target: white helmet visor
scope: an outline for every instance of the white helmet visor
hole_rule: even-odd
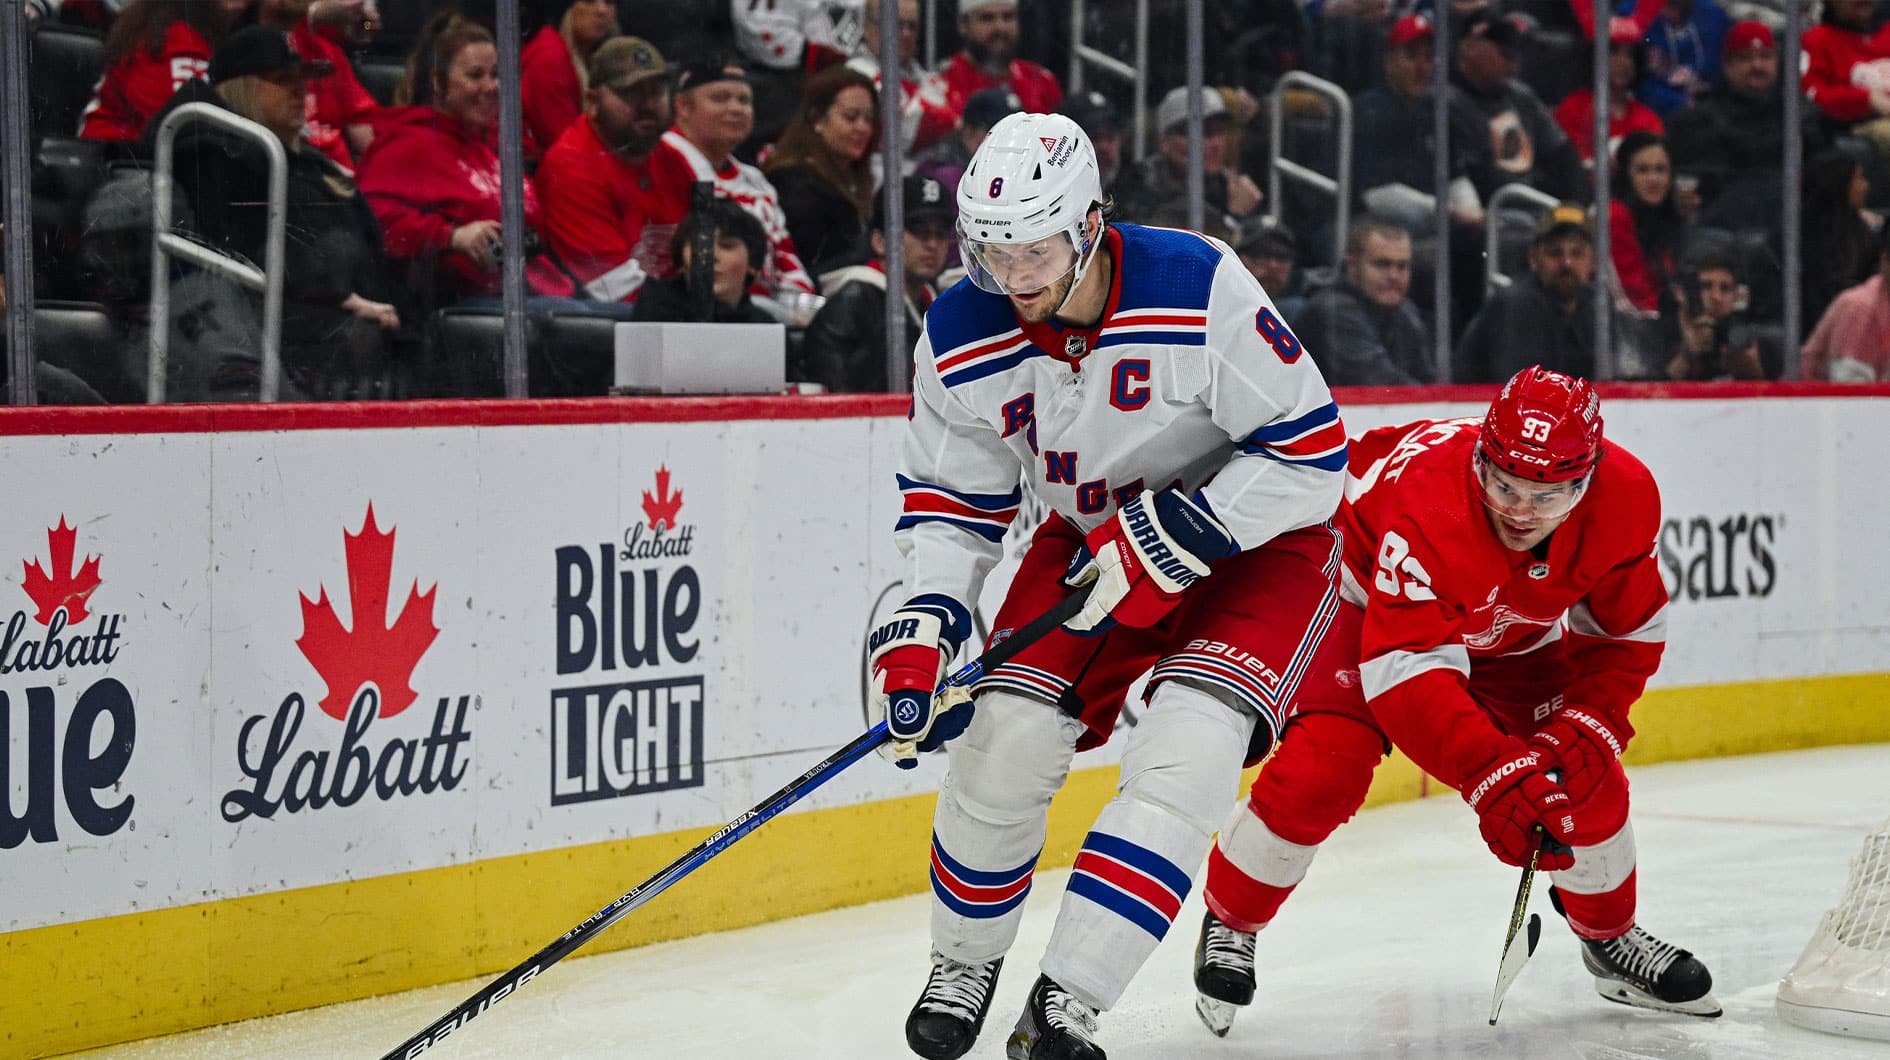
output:
[[[1024,244],[981,242],[972,238],[966,220],[961,216],[958,226],[961,251],[969,276],[978,288],[991,293],[1005,295],[1030,293],[1051,287],[1076,269],[1081,256],[1074,231],[1067,230]]]

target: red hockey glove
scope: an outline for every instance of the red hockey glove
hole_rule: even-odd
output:
[[[1616,734],[1608,721],[1597,712],[1579,707],[1565,706],[1556,712],[1529,740],[1529,746],[1537,755],[1544,768],[1558,770],[1563,786],[1577,805],[1583,802],[1617,769],[1616,761],[1624,749],[1624,742]]]
[[[1191,498],[1174,491],[1146,491],[1122,505],[1116,517],[1095,528],[1073,559],[1064,580],[1071,588],[1091,587],[1082,610],[1064,626],[1077,633],[1102,632],[1113,622],[1136,628],[1153,627],[1179,603],[1186,588],[1211,572],[1209,562],[1236,553],[1240,547],[1198,494]]]
[[[1568,794],[1546,775],[1535,754],[1517,740],[1505,739],[1497,757],[1487,766],[1471,774],[1475,780],[1464,787],[1463,798],[1479,816],[1480,833],[1492,851],[1505,863],[1518,867],[1528,864],[1531,854],[1540,850],[1536,865],[1544,872],[1572,868],[1573,856],[1567,845],[1577,829]],[[1545,836],[1557,845],[1544,845]]]

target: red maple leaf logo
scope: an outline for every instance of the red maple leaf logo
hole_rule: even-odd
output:
[[[388,608],[394,533],[379,531],[370,502],[361,532],[343,535],[354,630],[343,627],[323,587],[316,602],[299,593],[305,633],[295,642],[327,686],[319,707],[338,720],[345,720],[356,693],[365,683],[374,682],[380,694],[380,717],[392,717],[405,709],[418,698],[410,683],[413,671],[440,631],[431,621],[437,584],[421,595],[415,581],[392,626],[385,625]]]
[[[676,529],[676,517],[682,505],[682,492],[669,493],[670,474],[665,465],[656,472],[656,493],[654,497],[649,491],[642,491],[642,505],[652,530]]]
[[[50,571],[33,562],[23,562],[23,589],[38,607],[35,619],[42,625],[49,624],[56,611],[63,606],[66,610],[68,624],[75,625],[90,617],[87,602],[90,596],[102,583],[98,573],[100,556],[89,556],[81,567],[74,571],[76,530],[67,526],[63,513],[59,525],[48,530]]]

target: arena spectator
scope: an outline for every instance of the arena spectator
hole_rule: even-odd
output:
[[[612,302],[633,299],[647,275],[648,262],[667,258],[640,248],[644,231],[652,153],[672,119],[668,64],[653,46],[637,37],[617,37],[603,43],[591,54],[585,112],[551,146],[533,177],[542,199],[546,241],[593,299]]]
[[[1244,221],[1232,245],[1243,264],[1272,299],[1289,326],[1296,325],[1306,305],[1304,278],[1297,267],[1300,251],[1298,239],[1290,228],[1255,217]]]
[[[1726,228],[1753,227],[1753,219],[1774,211],[1783,193],[1784,100],[1779,88],[1779,54],[1772,31],[1761,22],[1749,21],[1735,24],[1727,34],[1722,66],[1723,80],[1690,107],[1674,115],[1667,124],[1667,136],[1676,174],[1696,178],[1704,208],[1700,222]],[[1815,107],[1804,107],[1801,132],[1805,158],[1814,157],[1822,145]]]
[[[1141,223],[1169,223],[1186,216],[1189,143],[1187,125],[1188,92],[1185,86],[1168,91],[1156,109],[1161,137],[1156,152],[1132,166],[1120,180],[1118,207],[1124,220]],[[1241,220],[1254,214],[1264,197],[1253,179],[1238,169],[1228,146],[1234,120],[1218,90],[1203,87],[1201,97],[1203,117],[1202,136],[1203,196],[1205,213],[1229,230]]]
[[[887,280],[883,258],[886,250],[883,198],[875,209],[870,235],[873,257],[866,264],[850,267],[837,276],[826,300],[806,332],[797,379],[818,383],[833,392],[883,392],[888,390],[885,315]],[[910,177],[903,184],[904,229],[902,235],[907,354],[916,343],[926,311],[937,294],[935,284],[953,244],[954,192],[928,177]]]
[[[454,19],[426,38],[424,68],[432,70],[427,94],[432,104],[412,107],[381,129],[361,161],[359,183],[381,224],[390,257],[407,265],[409,285],[425,294],[429,303],[470,295],[495,295],[500,287],[500,262],[502,253],[529,253],[529,248],[504,248],[501,236],[501,174],[496,142],[498,107],[497,52],[489,32],[475,23]],[[573,294],[573,283],[540,257],[533,257],[526,270],[534,292],[550,295]],[[532,181],[524,180],[526,223],[534,230],[538,223],[538,203]]]
[[[839,41],[858,32],[859,1],[831,3],[826,0],[768,0],[764,3],[750,1],[727,4],[733,24],[735,49],[748,64],[768,70],[789,71],[818,68],[844,59],[847,53]]]
[[[225,35],[248,5],[248,0],[135,0],[118,16],[106,38],[101,57],[104,73],[81,117],[81,138],[132,143],[142,138],[148,121],[184,83],[207,72],[214,45]]]
[[[1882,219],[1864,208],[1871,188],[1863,166],[1854,154],[1834,147],[1813,159],[1806,167],[1801,198],[1802,266],[1802,308],[1804,320],[1819,320],[1839,293],[1867,279],[1876,265],[1881,239]]]
[[[965,104],[962,119],[956,131],[920,155],[916,161],[913,174],[934,178],[955,193],[961,176],[992,127],[1004,117],[1024,109],[1016,94],[1008,88],[999,87],[983,90],[974,94]]]
[[[1596,379],[1594,320],[1596,262],[1592,229],[1583,205],[1566,202],[1542,213],[1529,254],[1530,273],[1489,295],[1477,316],[1471,321],[1455,354],[1453,378],[1459,382],[1497,383],[1534,362],[1554,370]],[[1618,340],[1618,319],[1610,326],[1610,341]]]
[[[1639,98],[1662,117],[1679,112],[1719,81],[1723,42],[1733,20],[1715,0],[1668,0],[1657,18],[1653,19],[1646,32],[1647,72],[1640,85]]]
[[[1645,60],[1639,29],[1631,19],[1617,15],[1610,23],[1609,96],[1609,142],[1605,155],[1610,157],[1623,138],[1631,132],[1644,131],[1659,135],[1664,131],[1662,120],[1654,111],[1633,97],[1633,89],[1642,76]],[[1595,99],[1592,85],[1584,83],[1568,95],[1553,111],[1554,118],[1584,160],[1592,166],[1595,159],[1594,141]]]
[[[1101,93],[1091,89],[1067,97],[1059,106],[1059,112],[1071,117],[1090,139],[1096,155],[1100,181],[1105,197],[1113,194],[1122,163],[1122,122],[1116,107]]]
[[[1666,377],[1674,381],[1737,380],[1758,380],[1766,378],[1755,333],[1740,306],[1746,295],[1736,264],[1730,256],[1714,251],[1689,256],[1673,294],[1673,312],[1667,315],[1670,357],[1665,367]]]
[[[1487,149],[1477,153],[1480,172],[1471,173],[1482,201],[1486,202],[1499,186],[1517,181],[1562,199],[1573,198],[1583,187],[1581,159],[1540,98],[1515,77],[1524,30],[1515,19],[1486,12],[1470,19],[1458,44],[1456,66],[1451,76],[1453,105],[1465,107],[1485,131]]]
[[[318,28],[350,16],[359,19],[363,10],[362,0],[257,0],[256,15],[259,24],[280,26],[288,31],[298,53],[311,63],[325,63],[329,73],[308,79],[304,139],[352,176],[357,159],[371,141],[381,108],[356,77],[346,52]]]
[[[327,75],[326,61],[306,62],[282,27],[259,25],[237,30],[218,44],[205,79],[187,81],[154,122],[149,137],[169,110],[191,102],[209,103],[261,124],[283,144],[288,164],[284,232],[282,351],[284,374],[303,397],[361,397],[384,361],[387,334],[400,326],[400,316],[391,301],[379,226],[364,197],[343,169],[303,138],[308,79]],[[206,122],[185,124],[174,141],[174,174],[191,212],[190,232],[210,246],[260,265],[265,261],[270,177],[269,155],[251,139]],[[168,393],[173,401],[206,394]]]
[[[898,0],[899,47],[902,142],[909,169],[914,155],[947,137],[957,123],[957,115],[939,102],[927,98],[921,89],[925,73],[916,60],[920,11],[918,0]],[[866,0],[861,42],[847,61],[847,65],[873,79],[876,94],[882,82],[879,66],[881,9],[879,0]]]
[[[571,0],[557,24],[542,26],[523,48],[520,57],[521,103],[529,153],[535,156],[550,148],[584,109],[591,55],[602,42],[618,33],[615,0]]]
[[[808,79],[800,104],[763,169],[776,189],[789,232],[807,270],[817,278],[830,271],[866,259],[867,223],[874,204],[873,153],[879,138],[879,111],[872,78],[843,64],[827,68]]]
[[[1610,236],[1612,261],[1626,297],[1636,308],[1649,313],[1658,311],[1661,297],[1676,275],[1675,264],[1683,248],[1686,222],[1675,203],[1671,164],[1663,139],[1654,133],[1641,131],[1626,135],[1615,154],[1610,205]]]
[[[1007,87],[1016,94],[1026,112],[1052,112],[1062,100],[1062,91],[1056,76],[1043,66],[1018,58],[1018,4],[1012,0],[958,0],[958,24],[962,45],[932,76],[927,85],[928,95],[952,112],[961,116],[971,95],[993,87]]]
[[[1392,26],[1385,43],[1383,83],[1358,95],[1353,102],[1354,137],[1353,158],[1355,186],[1360,189],[1360,201],[1374,214],[1397,221],[1409,230],[1424,231],[1434,226],[1434,141],[1430,90],[1434,65],[1432,24],[1424,16],[1407,15]],[[1483,127],[1467,106],[1452,107],[1449,196],[1453,220],[1472,229],[1459,236],[1476,246],[1484,212],[1479,194],[1470,176],[1487,139]]]
[[[737,202],[717,195],[706,208],[690,212],[674,230],[669,257],[679,264],[676,276],[647,281],[637,301],[632,318],[639,321],[704,321],[694,296],[693,247],[699,231],[705,227],[711,230],[714,249],[709,323],[775,323],[777,318],[754,303],[750,293],[762,266],[770,257],[769,241],[759,222]]]
[[[1429,342],[1417,309],[1407,298],[1411,280],[1412,242],[1408,233],[1396,224],[1368,217],[1355,222],[1348,231],[1340,282],[1312,292],[1294,328],[1332,386],[1413,385],[1434,380]]]
[[[1825,312],[1802,351],[1801,376],[1808,380],[1855,383],[1890,380],[1890,243],[1879,251],[1876,274],[1839,294]]]
[[[740,65],[726,58],[713,57],[681,67],[674,88],[674,126],[663,135],[651,158],[651,190],[647,225],[660,226],[658,234],[681,222],[690,211],[694,183],[714,182],[718,194],[734,200],[757,219],[772,249],[757,265],[754,293],[782,306],[790,294],[813,294],[816,286],[804,267],[788,229],[777,191],[759,169],[735,158],[734,151],[752,133],[754,118],[753,91]],[[666,260],[654,263],[653,276],[673,277],[674,266]]]
[[[1802,43],[1804,60],[1801,82],[1804,93],[1835,123],[1872,141],[1880,156],[1890,159],[1890,24],[1872,32],[1874,0],[1830,0],[1824,6],[1820,23],[1805,32]]]

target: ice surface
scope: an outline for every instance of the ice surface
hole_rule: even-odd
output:
[[[1112,1057],[1424,1058],[1447,1057],[1700,1060],[1890,1057],[1890,1046],[1817,1034],[1780,1023],[1773,991],[1838,896],[1863,836],[1890,814],[1890,745],[1658,765],[1632,770],[1640,861],[1641,923],[1658,936],[1691,949],[1710,966],[1726,1014],[1716,1021],[1619,1007],[1597,997],[1571,937],[1538,885],[1532,907],[1545,916],[1544,940],[1506,999],[1497,1028],[1485,1022],[1516,875],[1483,849],[1468,811],[1450,795],[1368,811],[1333,835],[1293,900],[1259,939],[1259,994],[1225,1040],[1212,1038],[1193,1013],[1189,968],[1202,909],[1198,892],[1117,1009],[1103,1015],[1102,1041]],[[919,896],[562,963],[426,1056],[452,1057],[896,1058],[906,1055],[901,1026],[927,968],[927,898]],[[117,1058],[377,1057],[472,992],[479,983],[467,982],[125,1045],[88,1055]],[[1067,872],[1040,874],[982,1038],[970,1057],[999,1058],[1052,925]],[[791,865],[777,885],[792,886]]]

